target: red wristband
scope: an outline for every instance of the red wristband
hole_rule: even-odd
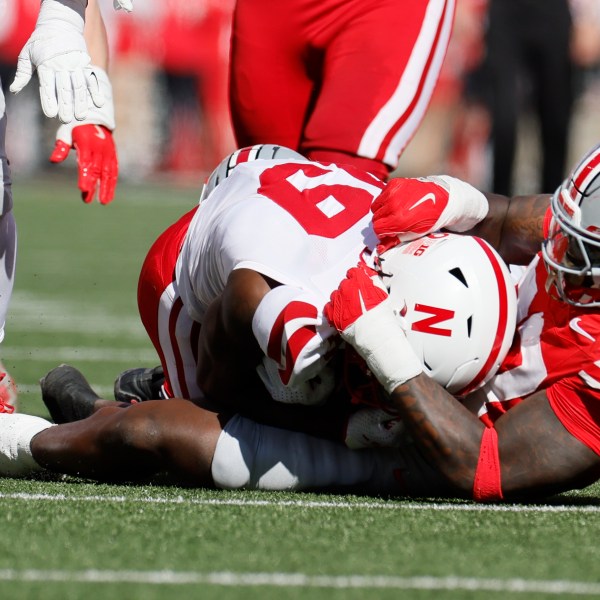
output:
[[[502,500],[503,496],[501,486],[501,475],[497,431],[492,427],[485,427],[481,441],[480,452],[477,468],[475,475],[473,487],[473,497],[476,501],[483,502],[489,501]]]

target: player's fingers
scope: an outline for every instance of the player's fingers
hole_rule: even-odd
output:
[[[82,198],[84,202],[89,203],[93,201],[95,190],[99,176],[99,171],[95,166],[92,152],[86,148],[80,145],[74,144],[77,152],[78,172],[78,186],[82,194]]]
[[[118,177],[118,164],[116,160],[107,161],[107,166],[103,168],[100,184],[99,200],[101,204],[109,204],[114,198],[115,191]]]
[[[72,121],[74,117],[73,92],[70,73],[67,71],[58,71],[56,74],[56,94],[58,101],[58,115],[61,122],[66,123]]]
[[[38,72],[40,97],[42,109],[45,115],[50,118],[56,117],[59,112],[59,108],[57,100],[57,93],[55,75],[54,71],[43,66],[39,66],[37,70]]]
[[[82,70],[77,70],[70,73],[71,81],[72,95],[73,99],[74,115],[77,120],[83,120],[87,114],[88,110],[87,89],[85,76]]]
[[[16,74],[12,83],[10,86],[10,91],[15,94],[19,93],[28,83],[32,77],[33,69],[30,59],[23,51],[18,57]]]
[[[50,162],[55,163],[63,162],[67,157],[70,151],[71,147],[70,145],[61,140],[57,140],[53,150],[49,158]]]
[[[107,176],[103,176],[100,182],[99,202],[104,205],[109,204],[114,198],[115,191],[116,187],[117,178],[112,174]]]
[[[81,171],[79,179],[79,189],[80,189],[83,201],[88,204],[93,202],[99,182],[97,175],[94,171],[90,170],[85,171]]]
[[[86,69],[84,72],[87,88],[89,92],[93,102],[96,107],[101,108],[105,103],[106,99],[100,88],[100,85],[96,73],[91,69]]]

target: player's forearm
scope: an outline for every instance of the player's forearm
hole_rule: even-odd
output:
[[[540,250],[543,239],[543,225],[550,198],[548,194],[542,195],[518,196],[511,198],[494,194],[486,194],[489,204],[489,212],[485,219],[467,233],[481,237],[492,244],[498,251],[506,262],[510,264],[528,264],[535,255]]]
[[[106,71],[108,70],[109,56],[108,42],[107,35],[104,23],[97,0],[89,0],[85,15],[85,21],[84,36],[92,64],[96,66],[100,67]]]
[[[484,427],[477,417],[471,413],[452,395],[426,375],[422,373],[399,386],[390,395],[391,404],[399,413],[412,438],[432,464],[436,468],[457,488],[467,495],[471,495],[480,449],[480,442]]]

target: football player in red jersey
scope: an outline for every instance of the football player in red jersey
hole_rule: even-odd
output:
[[[600,145],[590,151],[553,195],[545,217],[543,247],[530,264],[518,285],[518,325],[513,345],[497,375],[469,399],[470,411],[416,366],[413,351],[400,334],[391,337],[396,346],[386,349],[385,364],[379,355],[377,341],[361,332],[374,326],[391,328],[395,325],[384,296],[365,307],[357,303],[357,295],[364,297],[374,284],[354,270],[333,295],[326,312],[343,337],[366,359],[389,394],[390,403],[399,413],[413,440],[435,468],[449,481],[456,495],[469,496],[485,501],[546,495],[588,485],[600,477],[600,313]],[[378,224],[377,209],[374,205],[374,229],[393,243],[395,235],[405,232],[406,216],[394,210],[385,210],[385,219]],[[380,208],[390,201],[409,207],[389,189],[377,199]]]
[[[416,0],[399,4],[393,0],[291,0],[274,3],[268,0],[237,0],[234,11],[230,67],[230,103],[236,141],[239,147],[268,142],[295,149],[311,160],[328,161],[360,167],[384,180],[396,167],[400,155],[415,133],[429,104],[446,52],[453,25],[456,0]]]

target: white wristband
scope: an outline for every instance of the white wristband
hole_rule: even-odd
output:
[[[440,183],[447,189],[449,194],[448,203],[441,215],[436,225],[436,229],[444,228],[456,232],[463,232],[469,230],[485,218],[489,209],[488,201],[484,194],[469,184],[451,176],[443,175],[429,178]]]
[[[40,7],[37,22],[38,26],[49,21],[65,22],[74,27],[83,34],[84,23],[85,19],[86,0],[43,0]]]
[[[341,337],[351,343],[359,354],[364,358],[373,374],[389,395],[398,386],[423,372],[423,366],[409,343],[397,317],[394,313],[388,301],[386,300],[357,319],[355,323],[345,329]]]

